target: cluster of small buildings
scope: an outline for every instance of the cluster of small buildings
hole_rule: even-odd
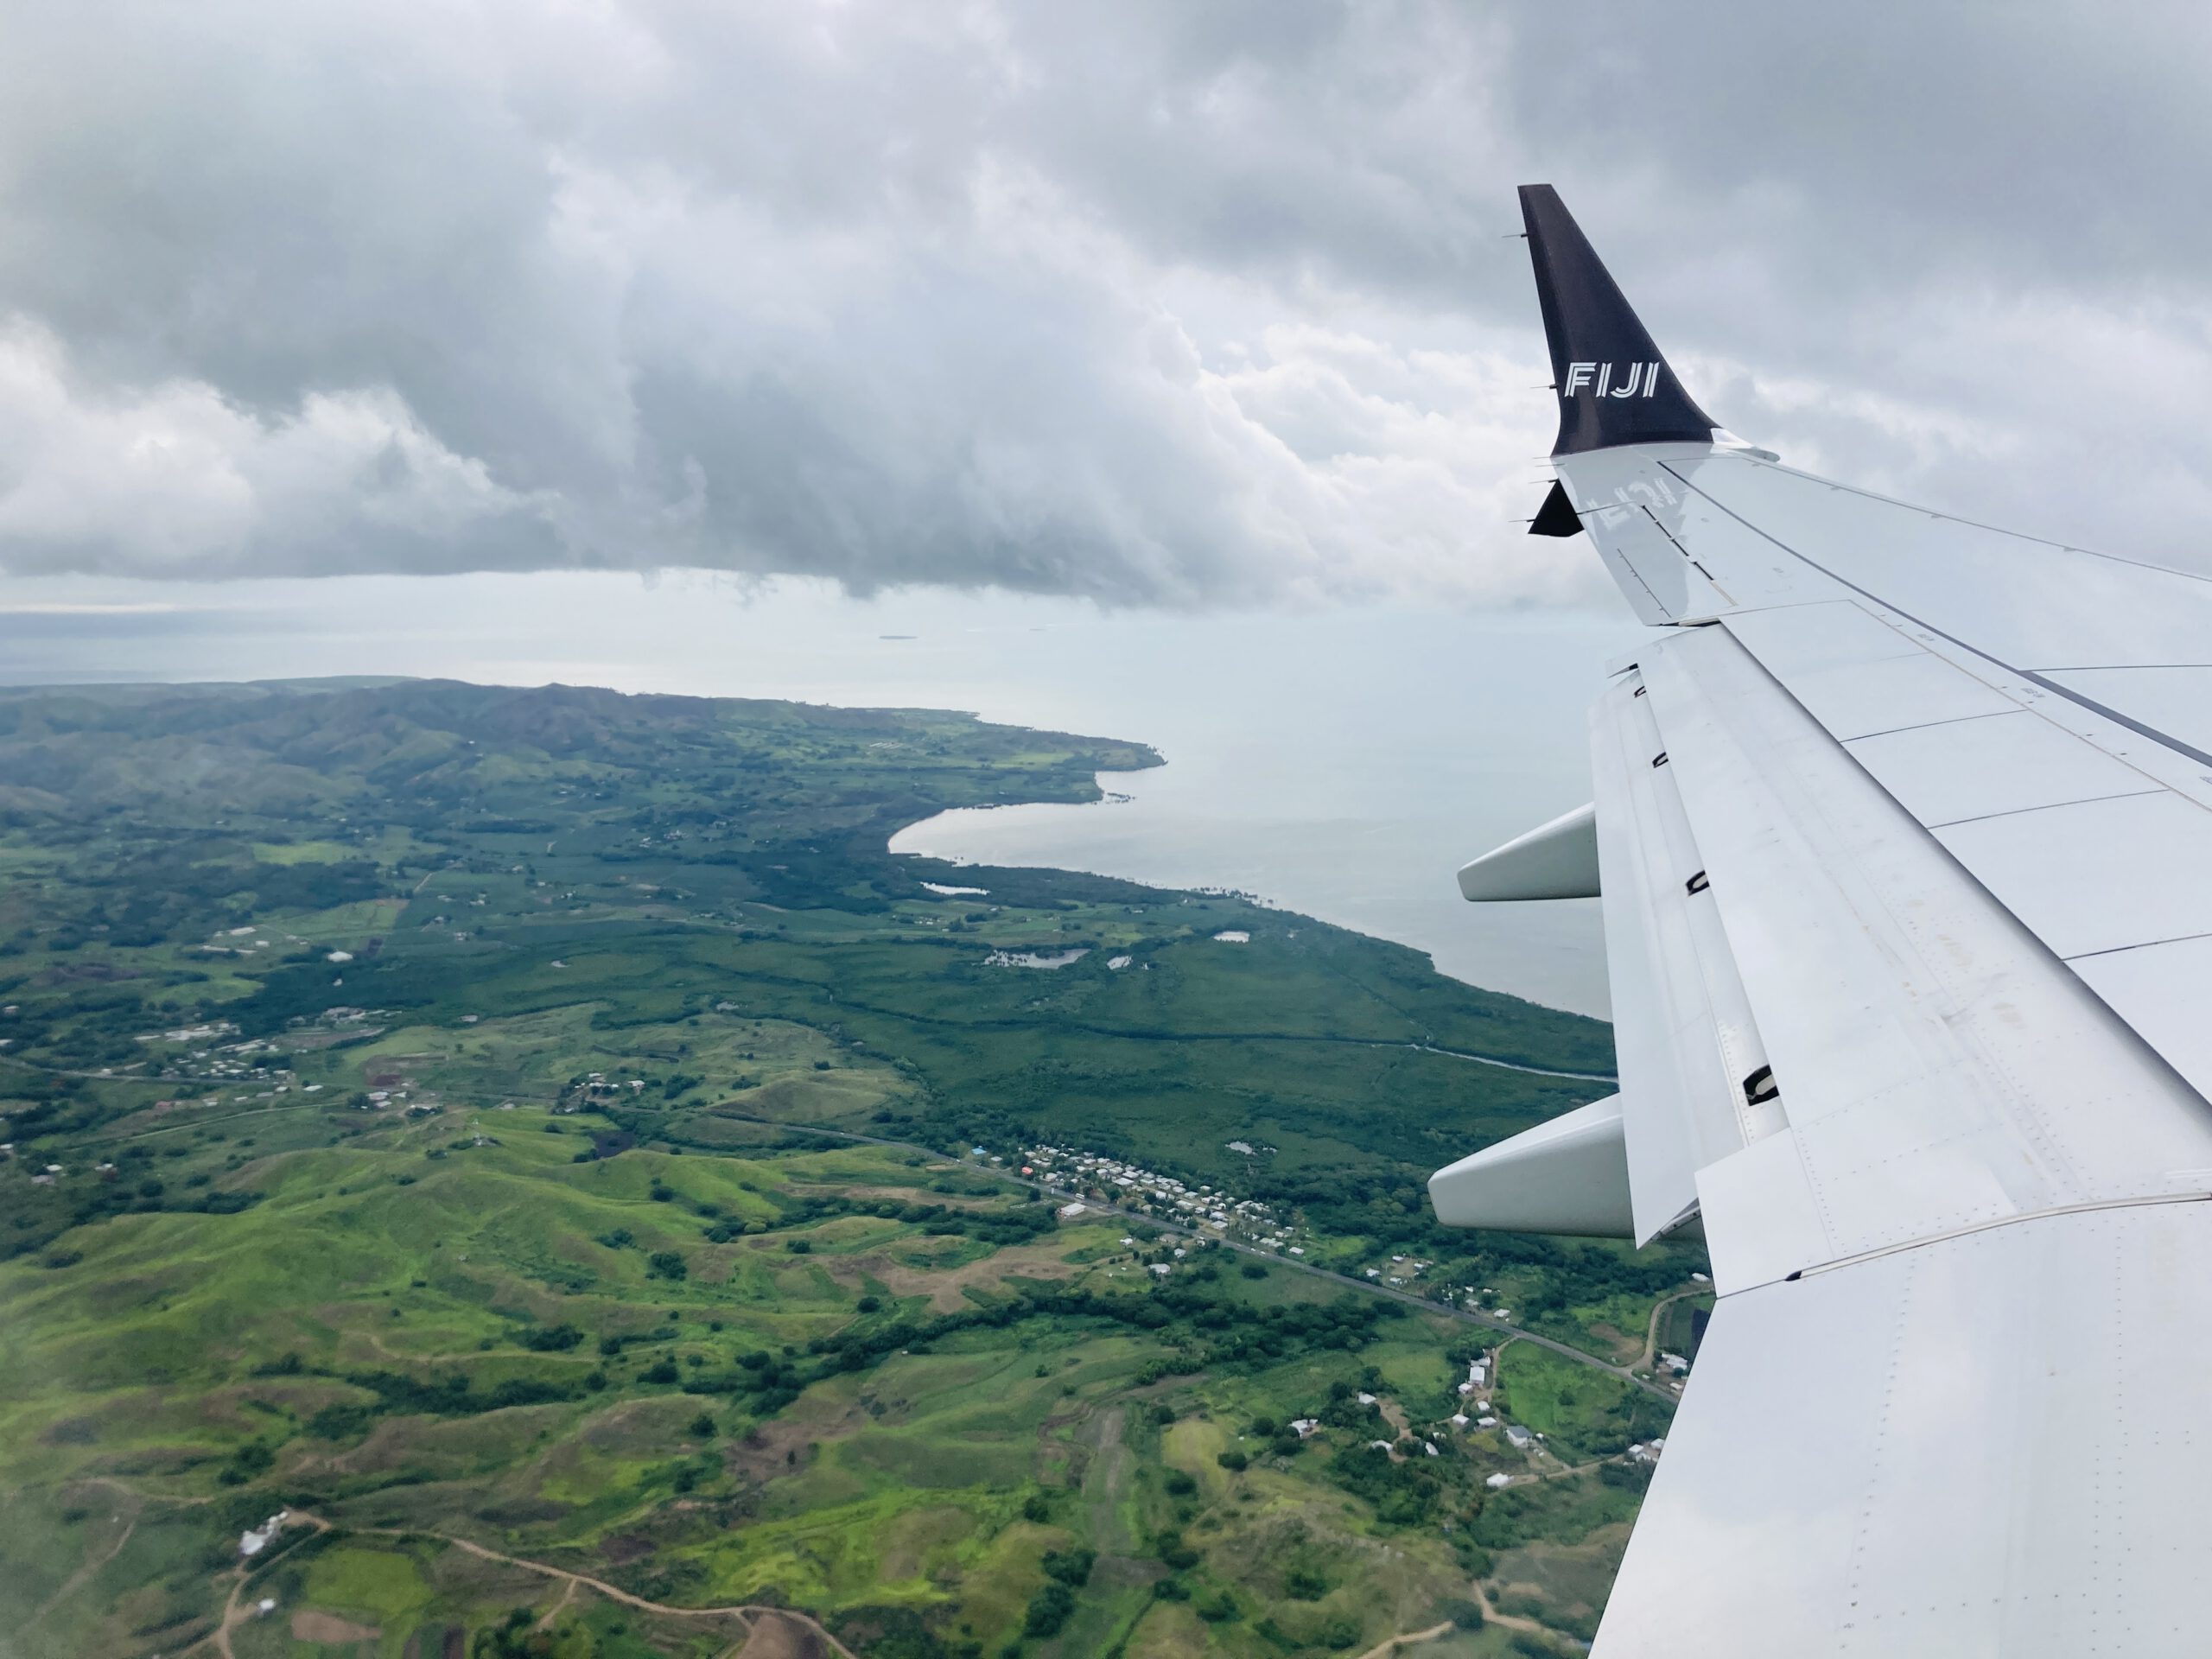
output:
[[[1454,1414],[1450,1421],[1460,1432],[1489,1430],[1499,1427],[1499,1419],[1491,1413],[1491,1401],[1483,1395],[1489,1385],[1490,1363],[1483,1358],[1469,1362],[1468,1377],[1457,1385],[1457,1392],[1467,1408]],[[1516,1427],[1507,1427],[1508,1440],[1517,1446],[1525,1446],[1528,1432]],[[1519,1440],[1512,1440],[1516,1434],[1524,1437]]]
[[[1191,1249],[1218,1247],[1221,1241],[1205,1237],[1194,1237],[1189,1248],[1177,1246],[1171,1249],[1173,1261],[1181,1262],[1189,1255]],[[1173,1262],[1157,1261],[1148,1264],[1147,1271],[1156,1277],[1165,1279],[1173,1272]],[[1139,1241],[1133,1236],[1123,1236],[1120,1241],[1122,1245],[1134,1249],[1139,1247]],[[1079,1210],[1086,1206],[1072,1206]]]
[[[266,937],[254,937],[264,931],[257,925],[250,924],[232,928],[195,948],[207,953],[247,955],[255,953],[269,947],[270,942]],[[285,935],[288,943],[303,943],[297,936]],[[226,943],[241,940],[247,943]]]
[[[1041,1144],[1021,1154],[1020,1173],[1109,1200],[1118,1207],[1294,1256],[1306,1253],[1291,1225],[1280,1220],[1270,1205],[1255,1199],[1238,1198],[1210,1185],[1194,1185],[1108,1155]],[[1249,1150],[1245,1143],[1231,1142],[1233,1149]]]
[[[1496,1294],[1489,1287],[1478,1293],[1472,1287],[1462,1287],[1442,1283],[1418,1287],[1429,1299],[1446,1306],[1459,1306],[1471,1313],[1486,1313],[1493,1319],[1510,1321],[1513,1316],[1510,1308],[1500,1306],[1484,1309],[1484,1299]],[[1412,1290],[1434,1264],[1431,1262],[1394,1254],[1388,1266],[1372,1266],[1362,1270],[1368,1281],[1397,1289]]]
[[[583,1081],[564,1094],[551,1109],[555,1115],[571,1115],[591,1108],[611,1099],[620,1099],[626,1090],[633,1096],[641,1093],[647,1084],[644,1078],[610,1079],[602,1072],[594,1071],[587,1074]]]
[[[1544,1435],[1521,1424],[1503,1423],[1490,1412],[1489,1399],[1472,1400],[1471,1408],[1483,1414],[1471,1417],[1464,1410],[1450,1416],[1450,1429],[1461,1435],[1498,1429],[1505,1448],[1532,1457],[1545,1455]],[[1400,1428],[1395,1439],[1374,1439],[1365,1443],[1368,1449],[1387,1453],[1395,1461],[1417,1454],[1433,1458],[1443,1455],[1438,1441],[1446,1438],[1432,1430],[1433,1439],[1409,1428]],[[1666,1445],[1663,1437],[1631,1444],[1624,1454],[1629,1462],[1648,1465],[1657,1462]],[[1490,1365],[1485,1360],[1471,1363],[1469,1380],[1459,1387],[1463,1395],[1486,1386]],[[1497,1491],[1533,1477],[1502,1470],[1484,1478],[1487,1489]],[[1287,1426],[1302,1440],[1311,1437],[1323,1427],[1319,1419],[1309,1416],[1294,1420]],[[1382,1403],[1377,1395],[1362,1391],[1354,1397],[1361,1406],[1375,1407]]]
[[[1394,1255],[1390,1259],[1389,1268],[1397,1270],[1393,1272],[1381,1267],[1373,1267],[1364,1269],[1364,1276],[1372,1281],[1382,1282],[1393,1287],[1402,1287],[1425,1273],[1433,1264],[1428,1261],[1411,1259],[1403,1255]]]
[[[211,1021],[197,1025],[160,1032],[139,1033],[135,1039],[141,1043],[165,1042],[171,1043],[207,1042],[236,1033],[238,1027],[231,1021]]]
[[[427,1094],[418,1098],[410,1098],[410,1090],[404,1087],[394,1089],[378,1089],[366,1091],[367,1109],[382,1110],[391,1106],[400,1107],[409,1116],[436,1115],[444,1109],[442,1101],[434,1094]]]
[[[262,1039],[247,1039],[239,1042],[196,1048],[181,1057],[161,1062],[156,1076],[165,1080],[212,1084],[256,1084],[261,1096],[289,1092],[297,1081],[289,1065],[254,1065],[256,1056],[276,1056],[285,1052],[277,1044]],[[172,1031],[139,1034],[137,1040],[143,1043],[200,1041],[235,1032],[236,1027],[222,1022]],[[209,1095],[202,1104],[219,1104],[220,1095]],[[114,1068],[103,1068],[100,1075],[115,1075]],[[157,1109],[176,1104],[173,1102],[157,1103]],[[124,1070],[133,1072],[140,1068],[135,1065]],[[247,1095],[236,1095],[233,1099],[246,1100]]]
[[[1510,1322],[1513,1316],[1510,1309],[1502,1305],[1495,1305],[1486,1309],[1484,1306],[1484,1298],[1495,1299],[1496,1294],[1491,1287],[1484,1287],[1478,1293],[1471,1286],[1463,1290],[1450,1287],[1438,1287],[1432,1294],[1440,1300],[1448,1303],[1455,1300],[1469,1313],[1484,1313],[1495,1319]]]
[[[1521,1424],[1503,1422],[1491,1411],[1491,1401],[1485,1397],[1469,1397],[1466,1409],[1454,1413],[1448,1420],[1452,1433],[1465,1435],[1496,1430],[1506,1449],[1530,1457],[1546,1456],[1545,1436]],[[1447,1437],[1436,1430],[1420,1431],[1400,1427],[1395,1439],[1374,1439],[1364,1443],[1369,1450],[1386,1452],[1395,1461],[1416,1455],[1435,1458],[1444,1454],[1439,1442]],[[1486,1358],[1470,1362],[1468,1379],[1458,1386],[1461,1396],[1475,1396],[1488,1387],[1493,1362]],[[1665,1446],[1663,1438],[1656,1438],[1629,1446],[1624,1455],[1630,1462],[1649,1465],[1657,1461]],[[1496,1491],[1534,1477],[1529,1474],[1501,1470],[1484,1477],[1484,1486]],[[1318,1418],[1308,1416],[1292,1421],[1288,1426],[1302,1440],[1323,1427]],[[1363,1391],[1353,1396],[1362,1407],[1378,1407],[1383,1403],[1376,1394]]]

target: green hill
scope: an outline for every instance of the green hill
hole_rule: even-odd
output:
[[[1429,1169],[1608,1086],[1480,1065],[1468,1053],[1598,1077],[1611,1068],[1605,1027],[1443,979],[1417,953],[1258,905],[1057,872],[942,867],[885,852],[897,827],[951,805],[1096,798],[1094,772],[1157,763],[1142,746],[993,726],[954,714],[401,682],[0,692],[0,1621],[23,1653],[176,1651],[234,1611],[238,1655],[358,1640],[386,1652],[722,1652],[745,1631],[891,1654],[1357,1650],[1451,1606],[1498,1551],[1540,1545],[1602,1581],[1641,1481],[1625,1464],[1486,1503],[1484,1473],[1527,1463],[1489,1435],[1446,1431],[1458,1360],[1498,1338],[1445,1313],[1472,1298],[1602,1360],[1639,1356],[1654,1300],[1686,1285],[1691,1255],[1444,1232],[1426,1217]],[[1656,1431],[1665,1402],[1592,1369],[1532,1395],[1581,1452]],[[1396,1432],[1355,1396],[1382,1392],[1450,1455],[1405,1463],[1363,1448]],[[284,1505],[307,1514],[238,1573],[238,1533]],[[1395,1282],[1431,1311],[1328,1282],[1314,1267]],[[1166,1224],[1278,1255],[1243,1266]],[[1565,1631],[1587,1624],[1587,1599],[1538,1605]],[[1328,1409],[1310,1442],[1264,1427]],[[626,1605],[565,1571],[676,1611]],[[1019,1173],[1049,1154],[1053,1198]]]

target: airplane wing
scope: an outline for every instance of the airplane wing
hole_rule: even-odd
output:
[[[1590,538],[1651,633],[1591,708],[1595,810],[1532,832],[1460,873],[1469,898],[1600,895],[1618,1039],[1620,1097],[1461,1161],[1431,1183],[1440,1217],[1465,1226],[1611,1217],[1638,1241],[1701,1229],[1719,1300],[1595,1643],[1597,1656],[2197,1654],[2212,1649],[2196,1592],[2212,1544],[2212,1422],[2196,1420],[2212,1370],[2212,580],[2002,531],[1800,473],[1715,427],[1690,399],[1551,188],[1521,193],[1561,404],[1555,486],[1533,529]]]

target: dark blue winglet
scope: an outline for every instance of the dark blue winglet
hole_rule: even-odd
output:
[[[1717,424],[1689,397],[1552,186],[1527,185],[1519,192],[1560,404],[1560,424],[1554,455],[1637,443],[1710,441]]]

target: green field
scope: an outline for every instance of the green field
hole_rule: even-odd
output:
[[[1704,1264],[1694,1253],[1446,1232],[1428,1219],[1421,1182],[1433,1166],[1605,1090],[1440,1056],[1438,1047],[1599,1075],[1611,1067],[1606,1028],[1442,979],[1416,953],[1252,904],[1048,871],[952,869],[885,854],[893,829],[949,805],[1095,797],[1094,772],[1148,763],[1136,746],[992,727],[955,715],[412,683],[0,693],[0,1653],[730,1653],[1260,1655],[1345,1652],[1452,1621],[1435,1654],[1505,1652],[1543,1638],[1478,1623],[1477,1584],[1516,1617],[1586,1637],[1643,1485],[1624,1445],[1664,1427],[1665,1400],[1523,1342],[1505,1349],[1497,1394],[1577,1474],[1450,1422],[1465,1362],[1498,1339],[1446,1311],[1471,1299],[1598,1357],[1640,1357],[1654,1306]],[[1067,1217],[1017,1167],[1041,1143],[1141,1165],[1211,1205],[1259,1204],[1302,1254],[1265,1262],[1098,1209],[1128,1189],[1055,1168],[1092,1206]],[[1427,1311],[1316,1278],[1313,1265],[1398,1278]],[[239,1535],[281,1508],[293,1518],[248,1560]],[[1065,967],[1014,966],[1006,953],[1074,951]],[[1489,1491],[1491,1473],[1557,1477]]]

